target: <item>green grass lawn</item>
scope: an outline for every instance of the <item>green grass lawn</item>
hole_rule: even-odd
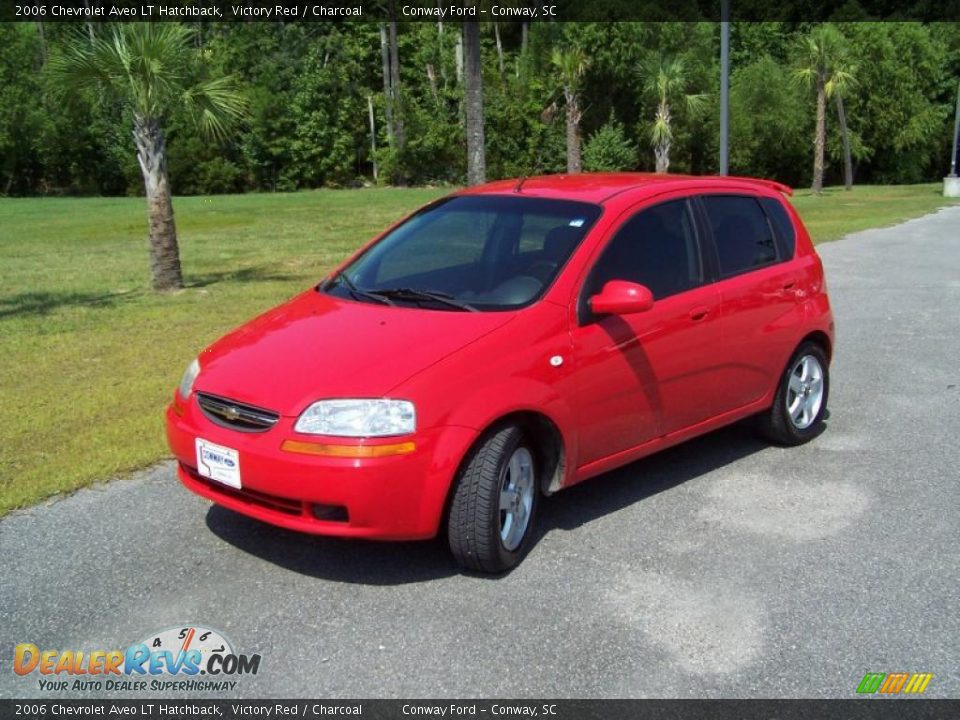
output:
[[[166,455],[161,414],[185,366],[199,350],[231,328],[313,284],[337,262],[392,221],[446,191],[438,189],[371,189],[178,199],[174,201],[187,290],[166,296],[149,292],[144,200],[137,198],[39,199],[0,199],[0,398],[0,513],[153,463]],[[799,192],[795,202],[816,240],[834,239],[852,231],[887,224],[928,212],[945,203],[936,184],[904,187],[861,187],[849,193],[834,189],[817,198]]]
[[[958,202],[942,197],[942,183],[899,186],[872,186],[854,187],[850,192],[841,188],[826,188],[821,196],[816,196],[808,190],[798,190],[791,199],[815,242],[821,242],[838,239],[850,233],[870,228],[891,226],[907,219],[929,213],[940,207]]]

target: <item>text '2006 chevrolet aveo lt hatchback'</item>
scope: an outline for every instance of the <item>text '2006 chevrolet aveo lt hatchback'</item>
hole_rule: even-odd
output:
[[[390,540],[431,538],[443,531],[458,562],[469,569],[499,573],[523,558],[542,497],[677,443],[752,415],[768,438],[785,445],[803,444],[822,429],[834,328],[820,261],[802,224],[777,183],[750,179],[611,174],[543,177],[487,184],[436,201],[401,222],[355,254],[323,282],[220,339],[190,364],[167,412],[168,439],[186,487],[228,508],[279,526],[314,534]]]

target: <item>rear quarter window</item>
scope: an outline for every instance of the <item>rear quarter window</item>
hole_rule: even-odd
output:
[[[749,196],[718,195],[702,197],[702,201],[710,224],[719,262],[720,276],[727,277],[775,263],[779,259],[778,250],[771,225],[757,198]]]
[[[775,198],[761,198],[760,202],[766,212],[775,231],[780,248],[780,256],[784,259],[789,259],[794,256],[796,239],[796,229],[789,215],[782,202]]]

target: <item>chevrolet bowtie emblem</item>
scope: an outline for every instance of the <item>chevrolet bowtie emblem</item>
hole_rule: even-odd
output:
[[[223,416],[228,420],[235,421],[240,417],[240,413],[237,407],[231,406],[223,408]]]

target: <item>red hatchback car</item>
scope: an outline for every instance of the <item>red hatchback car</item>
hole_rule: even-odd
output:
[[[167,435],[184,485],[220,505],[279,526],[309,533],[390,540],[432,538],[443,528],[457,562],[470,569],[498,573],[516,564],[528,548],[541,497],[751,415],[773,441],[791,446],[812,439],[823,427],[834,327],[821,264],[798,214],[782,197],[790,189],[772,182],[745,178],[590,174],[497,182],[455,193],[419,210],[367,245],[318,285],[218,340],[190,364],[167,412]]]

